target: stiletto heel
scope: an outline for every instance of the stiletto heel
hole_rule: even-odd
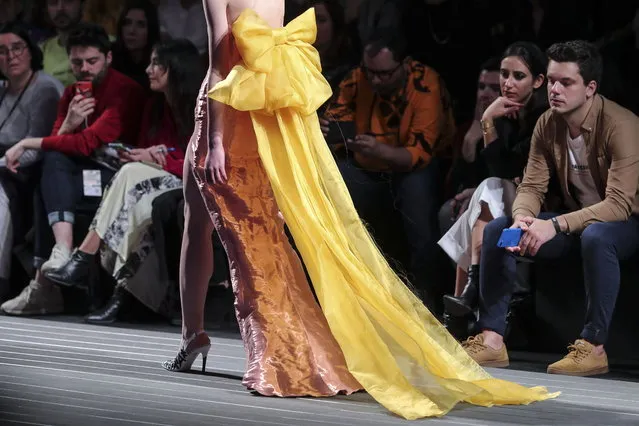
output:
[[[208,337],[203,331],[198,333],[194,333],[191,337],[186,340],[183,340],[180,350],[174,359],[163,362],[162,365],[166,370],[173,371],[186,371],[190,370],[193,363],[198,355],[202,354],[202,372],[205,372],[206,361],[211,345]],[[205,337],[201,339],[204,344],[194,348],[189,348],[189,346],[200,334]]]

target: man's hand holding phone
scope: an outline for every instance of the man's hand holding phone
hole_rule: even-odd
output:
[[[520,229],[520,237],[518,242],[515,246],[511,242],[503,246],[512,253],[519,253],[520,257],[528,254],[532,256],[536,255],[541,246],[553,238],[556,234],[555,228],[550,220],[546,220],[525,216],[515,217],[513,225],[508,229]]]
[[[67,115],[59,133],[62,134],[75,131],[80,126],[84,123],[87,124],[88,117],[94,113],[96,104],[92,94],[92,83],[89,81],[79,81],[75,83],[75,95],[71,101],[68,108]]]

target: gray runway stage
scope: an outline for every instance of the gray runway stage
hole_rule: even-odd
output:
[[[543,385],[563,392],[559,399],[527,406],[483,408],[461,405],[444,418],[410,422],[393,416],[365,394],[323,399],[300,398],[287,399],[253,396],[242,387],[240,381],[244,365],[244,354],[241,341],[233,336],[224,337],[212,336],[213,346],[207,367],[208,375],[168,373],[160,367],[160,362],[174,355],[179,339],[177,329],[151,330],[142,328],[100,327],[51,319],[31,319],[0,316],[0,425],[348,425],[440,424],[451,425],[639,425],[639,383],[601,379],[570,378],[515,370],[491,370],[495,376],[528,385]],[[199,359],[193,368],[201,366]]]

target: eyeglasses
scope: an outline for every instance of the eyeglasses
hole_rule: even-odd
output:
[[[401,68],[403,64],[401,63],[394,68],[389,70],[373,70],[369,68],[362,64],[361,67],[366,74],[369,78],[376,77],[382,80],[386,80],[390,79],[394,75],[397,70]]]
[[[11,45],[8,49],[6,46],[0,46],[0,57],[8,57],[11,53],[14,57],[18,57],[22,55],[27,47],[26,44],[21,43],[19,44],[15,44]]]
[[[486,90],[484,89],[489,88],[492,90],[496,92],[500,92],[501,89],[499,84],[488,84],[481,82],[479,82],[478,85],[478,89],[481,90]]]

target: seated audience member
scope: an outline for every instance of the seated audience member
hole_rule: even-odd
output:
[[[157,8],[147,0],[129,0],[123,9],[118,22],[117,31],[117,38],[113,46],[113,68],[133,79],[148,90],[149,80],[147,74],[147,69],[152,48],[160,40],[160,35]]]
[[[365,0],[360,3],[357,12],[358,17],[357,22],[357,28],[358,36],[362,46],[367,45],[377,34],[382,33],[388,34],[402,32],[403,17],[406,12],[406,8],[410,6],[407,0]]]
[[[315,11],[317,30],[317,35],[314,45],[320,55],[323,75],[336,93],[339,84],[347,73],[356,65],[358,59],[345,24],[343,7],[338,0],[312,0],[307,3],[306,9],[313,7]]]
[[[481,126],[481,119],[486,108],[492,104],[500,95],[500,86],[499,81],[501,61],[496,56],[485,61],[480,67],[479,77],[477,83],[474,116],[463,124],[458,125],[453,145],[453,157],[451,167],[448,173],[445,191],[445,196],[451,198],[440,208],[440,220],[441,234],[445,233],[454,222],[453,206],[457,212],[459,206],[456,202],[455,196],[461,194],[465,189],[476,187],[486,175],[485,167],[478,153],[482,150],[483,134]]]
[[[130,293],[154,311],[165,314],[164,310],[168,288],[158,288],[164,281],[158,278],[159,268],[158,259],[154,249],[154,239],[151,230],[153,200],[167,191],[183,186],[181,179],[186,146],[193,130],[195,100],[204,74],[197,48],[187,40],[165,41],[156,46],[151,57],[151,63],[147,69],[152,90],[159,94],[149,100],[143,116],[138,148],[122,154],[130,163],[121,168],[111,182],[103,198],[86,238],[63,267],[45,272],[45,277],[61,285],[86,287],[93,258],[102,245],[102,266],[113,276],[117,283],[113,296],[104,308],[86,317],[87,322],[100,324],[111,323],[117,319],[118,312]]]
[[[538,119],[548,108],[546,89],[544,85],[547,62],[545,54],[534,44],[527,42],[516,42],[509,46],[502,56],[499,81],[502,94],[484,111],[481,121],[481,128],[483,132],[483,143],[479,145],[481,161],[486,169],[486,178],[475,188],[464,189],[455,199],[459,213],[455,223],[438,243],[457,265],[457,277],[454,295],[444,297],[445,310],[453,316],[463,316],[475,310],[478,290],[479,268],[483,232],[487,223],[506,214],[510,215],[517,184],[521,180],[528,157],[533,130]]]
[[[516,265],[516,256],[531,256],[537,259],[563,259],[573,250],[581,250],[587,301],[586,321],[580,337],[570,347],[566,357],[548,367],[548,373],[586,376],[608,372],[607,356],[604,349],[620,284],[619,261],[633,256],[639,246],[639,143],[639,117],[597,93],[602,70],[601,57],[593,45],[580,40],[552,45],[547,52],[549,60],[547,75],[550,110],[541,116],[534,130],[525,174],[512,208],[512,215],[495,219],[486,226],[482,246],[478,327],[482,333],[468,339],[463,345],[469,354],[482,365],[505,366],[510,362],[503,339]],[[563,214],[539,212],[547,195],[548,183],[555,174],[558,178],[566,210]],[[518,245],[505,249],[497,246],[502,230],[508,227],[522,230],[522,236]]]
[[[57,35],[44,41],[41,46],[43,54],[43,68],[46,73],[56,78],[66,87],[70,85],[76,81],[75,77],[70,65],[68,56],[67,41],[69,33],[73,28],[77,24],[81,21],[83,10],[83,0],[46,0],[47,12],[50,21],[55,28]]]
[[[29,37],[26,29],[19,23],[4,25],[0,30],[0,71],[7,79],[8,85],[0,87],[0,301],[7,293],[10,275],[11,256],[14,234],[17,238],[27,232],[21,225],[25,212],[21,209],[28,204],[25,195],[30,192],[29,184],[34,176],[30,166],[38,160],[37,151],[26,151],[19,159],[21,170],[19,175],[14,175],[6,169],[4,154],[11,146],[24,138],[45,136],[50,134],[56,115],[57,105],[63,90],[62,84],[42,71],[42,53]]]
[[[118,25],[118,19],[124,6],[125,0],[84,0],[83,15],[83,21],[93,23],[103,27],[109,36],[115,36]]]
[[[402,39],[391,33],[385,37],[378,37],[365,46],[361,66],[351,71],[342,82],[336,99],[329,107],[321,123],[327,142],[336,147],[337,161],[356,208],[363,219],[371,224],[373,233],[380,240],[380,233],[391,229],[387,222],[388,217],[379,218],[384,205],[390,210],[397,209],[401,214],[403,228],[410,252],[409,274],[417,287],[424,293],[436,281],[435,264],[437,221],[439,172],[434,158],[439,151],[450,145],[455,129],[447,91],[437,73],[432,69],[406,56]]]
[[[73,71],[78,81],[76,85],[66,88],[58,107],[58,114],[50,137],[23,139],[6,152],[7,168],[15,172],[20,165],[19,160],[25,151],[31,149],[44,150],[40,196],[45,210],[43,214],[36,214],[36,220],[44,219],[53,231],[56,244],[48,257],[51,248],[41,241],[46,238],[47,226],[36,226],[36,269],[40,269],[35,278],[18,297],[4,303],[0,308],[6,313],[20,315],[52,313],[61,312],[63,307],[60,290],[41,278],[41,272],[60,267],[68,261],[73,243],[73,228],[76,208],[83,198],[98,198],[115,173],[113,168],[95,160],[105,151],[106,144],[118,141],[127,143],[136,142],[143,104],[146,100],[143,89],[131,79],[110,68],[112,58],[108,36],[102,28],[93,24],[81,24],[68,36],[67,47]],[[91,93],[76,93],[79,83],[92,83]]]
[[[161,0],[158,5],[158,13],[160,24],[161,33],[164,38],[184,38],[190,40],[198,49],[201,55],[206,55],[208,51],[208,44],[207,25],[203,9],[203,5],[201,0]]]
[[[23,4],[22,0],[3,0],[1,4],[0,11],[0,26],[2,26],[13,22],[19,19],[21,14],[23,11]]]
[[[37,43],[51,36],[51,32],[46,28],[41,28],[32,21],[32,14],[33,5],[24,0],[2,0],[0,3],[0,27],[12,23],[19,22],[28,35],[32,42]]]

